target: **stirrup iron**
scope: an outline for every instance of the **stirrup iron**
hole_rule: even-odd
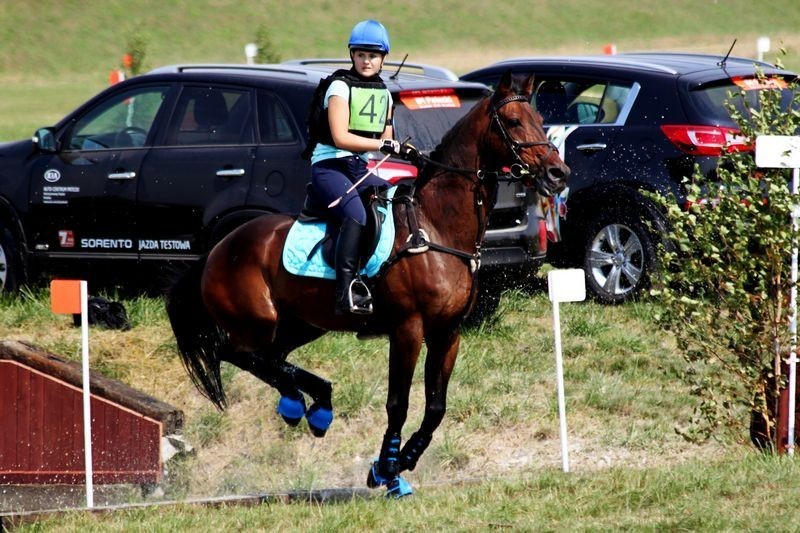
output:
[[[348,288],[348,301],[350,312],[354,314],[372,314],[373,310],[371,294],[366,284],[359,278],[354,278],[351,282]]]

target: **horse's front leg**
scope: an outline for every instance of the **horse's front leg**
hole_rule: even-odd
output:
[[[407,418],[410,389],[423,338],[421,321],[418,316],[407,321],[395,329],[390,335],[389,378],[386,408],[388,421],[378,461],[372,466],[367,481],[368,486],[374,487],[386,484],[390,495],[401,496],[411,493],[411,489],[400,476],[400,454],[401,432]]]
[[[419,459],[430,443],[434,432],[440,424],[445,414],[448,383],[454,367],[460,344],[460,332],[458,326],[448,331],[431,333],[426,336],[427,353],[425,367],[425,387],[426,403],[424,416],[419,429],[405,443],[400,454],[400,471],[409,470],[414,470]]]

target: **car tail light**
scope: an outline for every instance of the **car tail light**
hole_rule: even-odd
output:
[[[411,164],[402,162],[388,161],[384,162],[379,168],[375,169],[377,161],[371,159],[367,165],[369,169],[374,169],[373,173],[379,177],[393,184],[405,179],[416,178],[418,174],[418,168]]]
[[[731,152],[752,151],[753,147],[748,138],[742,136],[740,131],[734,128],[711,126],[681,125],[662,125],[661,129],[666,136],[677,148],[691,155],[706,156],[720,156],[724,150]]]

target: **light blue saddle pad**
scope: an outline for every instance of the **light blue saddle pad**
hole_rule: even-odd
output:
[[[318,247],[309,260],[309,255],[318,242],[325,237],[326,222],[304,222],[296,221],[290,229],[283,249],[282,260],[287,271],[295,275],[328,279],[336,279],[335,270],[325,262],[322,256],[322,246]],[[371,277],[377,274],[381,266],[388,258],[393,246],[395,231],[395,226],[390,203],[385,207],[379,207],[378,210],[385,215],[380,238],[375,251],[361,271],[362,276]],[[392,187],[386,191],[387,198],[392,199],[397,187]]]

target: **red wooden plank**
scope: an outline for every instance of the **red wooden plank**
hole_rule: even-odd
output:
[[[30,389],[32,374],[29,370],[23,367],[18,367],[17,376],[17,392],[15,401],[17,445],[16,454],[16,463],[18,467],[26,469],[30,467],[30,460],[31,456],[30,445],[30,416],[31,412],[30,405]]]
[[[2,431],[0,435],[0,471],[4,472],[12,469],[17,462],[16,455],[16,417],[15,410],[16,388],[18,379],[17,374],[17,365],[4,361],[0,361],[0,427]]]
[[[31,448],[30,453],[30,466],[32,470],[41,469],[44,463],[45,443],[44,408],[44,391],[46,379],[38,373],[31,372],[31,386],[30,395],[31,409],[30,413],[31,425],[31,434],[29,440]]]
[[[55,390],[49,383],[45,383],[43,390],[43,445],[42,464],[41,466],[43,470],[55,470],[59,469],[60,465],[54,463],[51,451],[58,446],[57,433],[58,421],[60,414],[58,407],[59,402]]]
[[[119,465],[118,469],[126,471],[138,469],[136,447],[134,436],[133,438],[137,416],[127,411],[118,410],[119,416],[119,421],[116,438],[117,446],[121,453],[119,455]]]
[[[92,457],[93,465],[97,465],[97,470],[104,467],[101,460],[105,450],[106,432],[106,420],[109,414],[105,408],[105,403],[93,397],[91,401],[92,437]]]

